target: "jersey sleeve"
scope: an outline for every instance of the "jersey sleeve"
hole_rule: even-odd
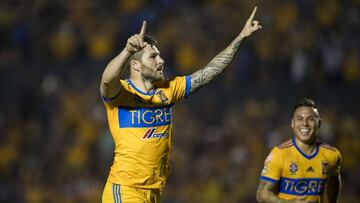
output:
[[[190,88],[191,84],[190,76],[181,76],[177,77],[173,78],[175,79],[170,80],[170,86],[173,92],[172,101],[173,102],[175,102],[185,97],[186,98],[188,97],[190,93]]]
[[[261,173],[261,175],[260,179],[263,180],[275,183],[277,183],[281,177],[281,169],[282,159],[280,150],[277,148],[275,146],[267,157],[264,163],[264,167]]]
[[[334,159],[333,166],[332,166],[330,171],[329,172],[329,176],[336,176],[340,173],[342,158],[341,153],[335,148]]]
[[[110,106],[108,107],[114,106],[118,106],[120,101],[120,99],[124,91],[124,82],[123,80],[119,80],[119,85],[123,86],[121,88],[121,89],[118,94],[117,94],[111,98],[108,98],[102,95],[101,92],[100,92],[102,100],[105,105],[106,106]]]

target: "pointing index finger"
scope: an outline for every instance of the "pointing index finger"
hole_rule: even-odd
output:
[[[140,33],[141,36],[144,36],[146,29],[146,23],[147,25],[146,21],[143,21],[143,22]]]
[[[249,21],[251,21],[252,22],[256,13],[257,9],[257,7],[256,5],[249,19]]]

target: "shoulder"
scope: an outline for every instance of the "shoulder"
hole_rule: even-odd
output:
[[[340,159],[341,161],[341,154],[340,152],[337,148],[326,143],[321,142],[320,144],[319,142],[319,147],[323,150],[325,150],[323,151],[336,159]]]
[[[326,150],[329,150],[334,152],[338,151],[336,148],[326,143],[321,142],[320,144],[319,142],[320,147]]]
[[[176,89],[181,87],[185,87],[189,82],[189,76],[177,76],[172,78],[171,78],[156,82],[155,85],[157,88],[172,89]]]
[[[277,146],[276,147],[280,150],[289,148],[293,146],[293,143],[291,139],[288,140],[282,143]]]
[[[190,76],[178,76],[171,78],[167,80],[164,81],[167,81],[169,83],[186,82],[185,81],[190,78]]]
[[[320,148],[325,150],[326,151],[330,153],[334,153],[335,154],[340,155],[340,152],[337,148],[325,143],[319,143]]]

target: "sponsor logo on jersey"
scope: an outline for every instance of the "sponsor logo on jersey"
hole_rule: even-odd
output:
[[[119,107],[118,113],[119,121],[120,128],[129,128],[150,127],[170,125],[172,121],[172,109],[173,105],[166,105],[168,106],[152,107]]]
[[[326,182],[326,179],[310,178],[299,179],[287,178],[281,178],[280,191],[282,193],[293,195],[322,195],[324,191]]]
[[[166,132],[160,133],[155,133],[156,128],[149,128],[146,132],[142,138],[143,139],[159,138],[163,138],[168,137],[168,134]]]
[[[305,171],[310,172],[315,172],[312,166],[308,167],[309,168]]]

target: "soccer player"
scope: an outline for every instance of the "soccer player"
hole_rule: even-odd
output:
[[[146,30],[146,24],[144,20],[140,33],[132,36],[128,39],[125,48],[108,64],[103,73],[100,86],[100,90],[106,109],[109,126],[115,145],[115,157],[103,192],[102,203],[118,202],[131,203],[160,202],[162,190],[169,174],[169,158],[172,147],[172,115],[174,104],[181,99],[188,96],[211,81],[225,71],[237,53],[244,39],[262,27],[254,18],[257,8],[255,7],[240,34],[231,42],[229,46],[212,59],[205,67],[188,76],[181,76],[170,79],[165,79],[163,73],[164,61],[161,57],[154,38],[145,34]],[[127,65],[130,70],[130,77],[125,80],[121,79],[124,75]]]
[[[291,122],[291,126],[294,134],[293,138],[273,148],[265,161],[264,167],[261,174],[259,186],[257,192],[257,201],[264,203],[318,203],[323,202],[325,198],[331,203],[336,203],[337,201],[340,189],[340,174],[341,154],[336,148],[320,142],[318,138],[318,131],[320,127],[321,121],[318,109],[314,101],[305,97],[297,103],[294,108]]]

